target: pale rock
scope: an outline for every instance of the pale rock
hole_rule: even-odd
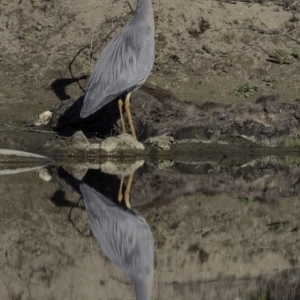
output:
[[[147,139],[146,139],[145,143],[150,144],[151,144],[158,147],[158,148],[166,151],[170,150],[170,144],[174,142],[174,138],[169,136],[158,136],[156,137],[151,137]]]
[[[110,137],[101,142],[100,146],[100,150],[101,149],[107,152],[111,152],[117,149],[131,149],[144,150],[145,148],[143,144],[139,142],[135,139],[129,134],[125,133],[122,134],[116,137]]]
[[[125,163],[127,162],[113,161],[106,161],[105,163],[101,164],[101,170],[102,172],[114,175],[122,175],[127,176],[133,173],[144,164],[144,160],[140,160],[131,164]]]
[[[48,111],[44,111],[46,112],[41,113],[36,121],[34,121],[34,126],[38,126],[47,125],[49,123],[52,118],[52,112]]]

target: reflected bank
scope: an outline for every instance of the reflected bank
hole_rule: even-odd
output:
[[[2,214],[1,269],[0,287],[7,299],[20,295],[25,299],[37,299],[43,295],[44,299],[69,297],[73,299],[86,298],[113,299],[192,299],[284,299],[299,299],[299,257],[300,169],[297,157],[269,156],[238,165],[226,165],[214,162],[196,163],[161,161],[155,164],[140,162],[134,165],[121,166],[118,172],[118,165],[110,161],[98,166],[68,165],[43,167],[36,171],[0,177]],[[119,202],[120,189],[124,195],[127,189],[129,175],[133,173],[129,196],[131,211],[124,201]],[[96,246],[90,230],[100,247]]]

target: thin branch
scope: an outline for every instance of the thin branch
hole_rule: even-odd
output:
[[[87,45],[85,46],[79,50],[78,51],[73,58],[69,64],[69,66],[68,66],[72,79],[73,79],[78,82],[79,87],[84,93],[86,92],[84,88],[81,85],[79,81],[74,75],[72,70],[72,66],[75,61],[77,57],[83,50],[87,49],[90,45]]]
[[[215,54],[213,50],[207,45],[203,45],[202,48],[202,49],[208,53],[213,56],[215,56]]]
[[[230,29],[241,30],[249,30],[256,31],[261,34],[270,34],[268,35],[279,34],[280,32],[280,30],[276,29],[272,30],[268,30],[259,28],[252,26],[248,26],[250,27],[240,27],[232,28]]]
[[[129,7],[131,11],[132,14],[134,12],[131,5],[129,1],[126,1],[126,2]]]
[[[286,34],[284,36],[295,42],[299,45],[300,45],[300,41],[297,40],[297,39],[290,36]]]
[[[35,132],[41,133],[52,134],[58,134],[55,132],[43,130],[40,130],[36,129],[29,127],[31,128],[21,128],[20,131]]]

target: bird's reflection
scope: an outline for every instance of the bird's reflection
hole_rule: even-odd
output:
[[[130,200],[130,191],[132,183],[134,173],[133,173],[129,175],[129,177],[124,194],[124,198],[125,204],[128,209],[131,209]],[[118,196],[118,200],[120,203],[123,199],[123,194],[124,180],[125,176],[123,175],[122,174],[119,190]]]
[[[121,268],[125,275],[127,275],[134,285],[136,294],[136,299],[141,299],[145,300],[150,299],[153,276],[154,242],[153,236],[149,227],[144,219],[132,210],[120,205],[118,199],[109,198],[82,182],[80,187],[92,232],[106,256],[114,263]]]

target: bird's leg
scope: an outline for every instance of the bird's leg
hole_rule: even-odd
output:
[[[123,102],[120,98],[118,101],[119,110],[121,119],[122,133],[126,133],[125,123],[124,121],[123,112],[122,107],[123,109]]]
[[[134,174],[133,172],[129,177],[128,181],[124,195],[124,198],[126,206],[129,209],[131,209],[130,202],[130,191],[131,187]]]
[[[131,93],[128,93],[125,100],[125,109],[127,113],[129,125],[130,125],[131,132],[133,137],[136,139],[136,134],[132,119],[131,113],[130,110],[130,99]]]
[[[119,189],[118,197],[118,201],[121,202],[123,198],[123,194],[122,192],[124,180],[124,175],[122,175]]]

